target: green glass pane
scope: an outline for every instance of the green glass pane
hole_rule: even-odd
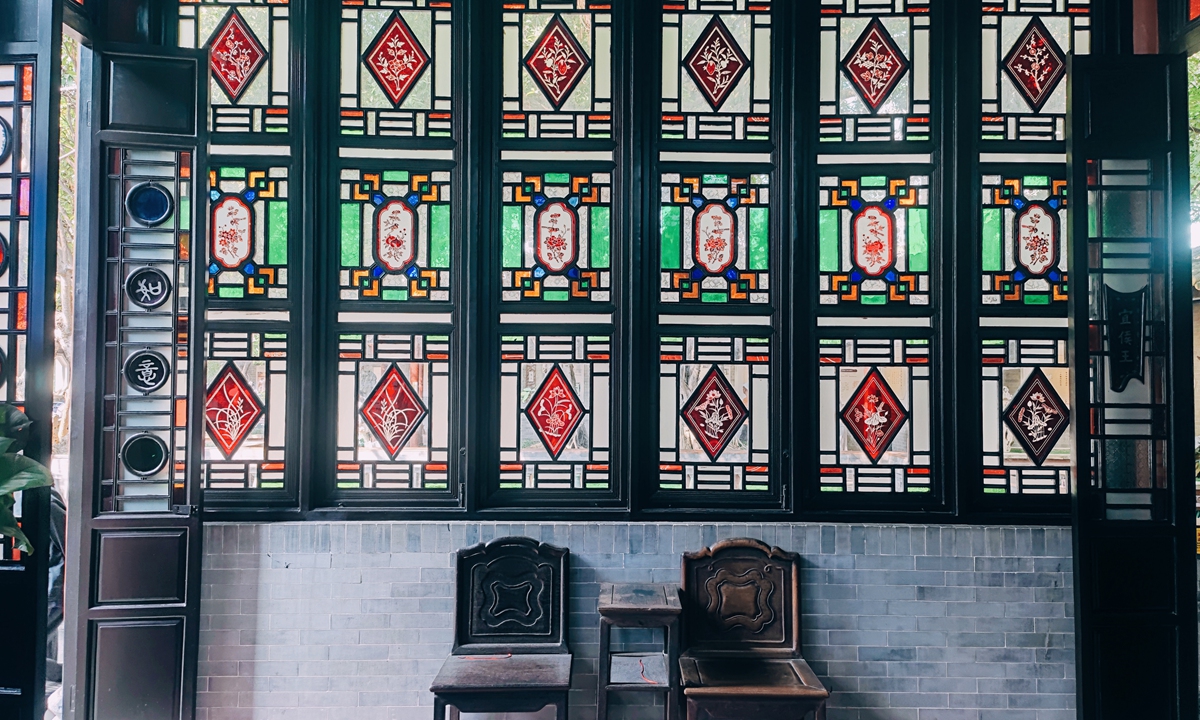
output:
[[[715,184],[722,185],[729,184],[728,175],[718,174],[706,174],[702,176],[702,183],[707,185],[710,184]]]
[[[406,171],[385,171],[383,174],[383,178],[384,182],[409,182],[409,173]]]
[[[887,295],[867,295],[865,294],[861,296],[861,303],[865,305],[885,305],[887,302]]]
[[[1027,187],[1049,187],[1050,181],[1048,176],[1025,176],[1023,179],[1023,185]]]
[[[589,212],[590,218],[590,263],[592,268],[608,268],[610,264],[610,209],[606,207],[592,207]]]
[[[383,289],[381,292],[381,298],[386,301],[404,301],[408,299],[409,295],[408,290],[400,289]]]
[[[447,483],[426,483],[422,486],[427,489],[434,489],[443,490],[447,488]]]
[[[819,489],[824,492],[840,492],[844,491],[844,488],[837,486],[823,486]]]
[[[921,487],[911,487],[907,488],[907,492],[924,493],[930,492],[930,488],[926,487]]]
[[[281,482],[260,482],[257,486],[261,489],[279,489],[284,487],[284,484]]]
[[[749,491],[764,491],[768,490],[768,485],[756,485],[746,484],[745,489]]]
[[[749,209],[749,269],[754,270],[768,270],[769,252],[769,226],[768,209],[763,206]]]
[[[358,267],[360,263],[360,239],[361,227],[360,208],[357,203],[342,203],[341,212],[341,266],[346,267]]]
[[[929,268],[928,245],[928,210],[924,208],[912,208],[907,210],[907,232],[909,252],[909,269],[913,272],[927,272]]]
[[[223,298],[242,298],[245,294],[245,289],[241,286],[218,286],[218,297]]]
[[[1050,299],[1049,295],[1041,294],[1027,294],[1024,298],[1024,303],[1031,305],[1047,305],[1050,303]]]
[[[560,302],[569,300],[569,292],[565,290],[548,290],[543,293],[543,299],[547,301],[555,301]]]
[[[224,179],[237,178],[244,178],[248,175],[246,169],[242,167],[221,167],[218,173],[220,178]]]
[[[866,176],[861,178],[860,183],[860,187],[886,187],[887,183],[887,178],[884,176]]]
[[[268,202],[267,263],[274,265],[286,265],[288,260],[288,210],[286,202]]]
[[[987,208],[983,211],[983,228],[981,253],[982,271],[1000,271],[1002,267],[1002,210],[998,208]]]
[[[546,173],[544,176],[545,183],[552,184],[568,184],[570,181],[570,173]]]
[[[722,303],[728,301],[728,294],[724,292],[704,292],[700,295],[702,302],[713,303]]]
[[[181,230],[190,230],[191,213],[190,208],[191,201],[189,197],[181,197],[178,202],[179,222],[179,226]]]
[[[448,268],[450,264],[450,209],[448,205],[432,205],[429,210],[430,226],[430,243],[429,254],[431,267],[440,268]]]
[[[992,488],[984,488],[984,492],[990,494],[1002,494],[1006,493],[1006,489],[1002,488]]]
[[[839,210],[819,210],[819,263],[821,272],[836,272],[839,268]]]
[[[680,242],[681,208],[665,206],[660,208],[660,228],[661,240],[660,261],[662,269],[677,269],[681,267]]]
[[[505,206],[503,210],[502,229],[503,236],[502,259],[502,266],[507,268],[522,267],[522,231],[523,227],[522,208],[518,206]]]

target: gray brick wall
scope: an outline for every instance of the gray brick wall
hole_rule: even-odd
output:
[[[534,524],[425,522],[421,523],[209,524],[205,530],[198,720],[426,720],[432,716],[428,687],[452,644],[453,550],[504,535],[527,535],[571,549],[571,644],[575,657],[571,720],[595,718],[598,630],[596,603],[600,582],[678,582],[680,554],[728,537],[752,536],[802,555],[804,654],[832,692],[828,720],[1075,720],[1070,528],[750,524]],[[622,697],[618,717],[662,717]],[[652,639],[632,634],[625,639],[634,644]]]

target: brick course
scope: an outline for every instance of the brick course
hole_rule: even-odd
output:
[[[803,653],[832,692],[828,720],[1073,720],[1075,716],[1070,528],[783,524],[563,523],[529,524],[460,522],[207,524],[205,534],[197,720],[426,720],[432,716],[429,687],[453,640],[454,550],[505,535],[525,535],[571,549],[571,646],[575,656],[571,720],[595,719],[598,636],[597,598],[600,582],[679,582],[680,554],[728,537],[754,537],[802,555]],[[615,718],[660,718],[662,709],[635,705],[648,699],[643,694],[609,705]],[[654,639],[632,632],[623,638],[636,646]]]

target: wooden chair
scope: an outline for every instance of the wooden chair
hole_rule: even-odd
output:
[[[456,720],[461,712],[535,712],[550,704],[556,707],[556,719],[566,720],[572,657],[567,646],[568,570],[568,550],[523,537],[505,537],[457,552],[457,598],[454,648],[432,684],[435,720],[444,720],[448,705],[451,720]]]
[[[743,720],[747,718],[769,718],[773,720],[799,720],[814,712],[816,720],[824,720],[828,692],[800,654],[800,604],[798,556],[753,539],[722,540],[710,548],[684,555],[682,583],[684,636],[688,646],[679,660],[688,720]]]

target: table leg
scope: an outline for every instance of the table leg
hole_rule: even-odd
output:
[[[600,622],[600,629],[598,663],[597,675],[598,679],[597,710],[597,720],[607,720],[607,692],[606,688],[610,677],[610,637],[611,623],[607,618],[601,617]]]
[[[667,720],[678,720],[681,708],[681,684],[679,662],[680,632],[680,620],[674,619],[664,627],[667,657],[669,689],[665,696]]]

